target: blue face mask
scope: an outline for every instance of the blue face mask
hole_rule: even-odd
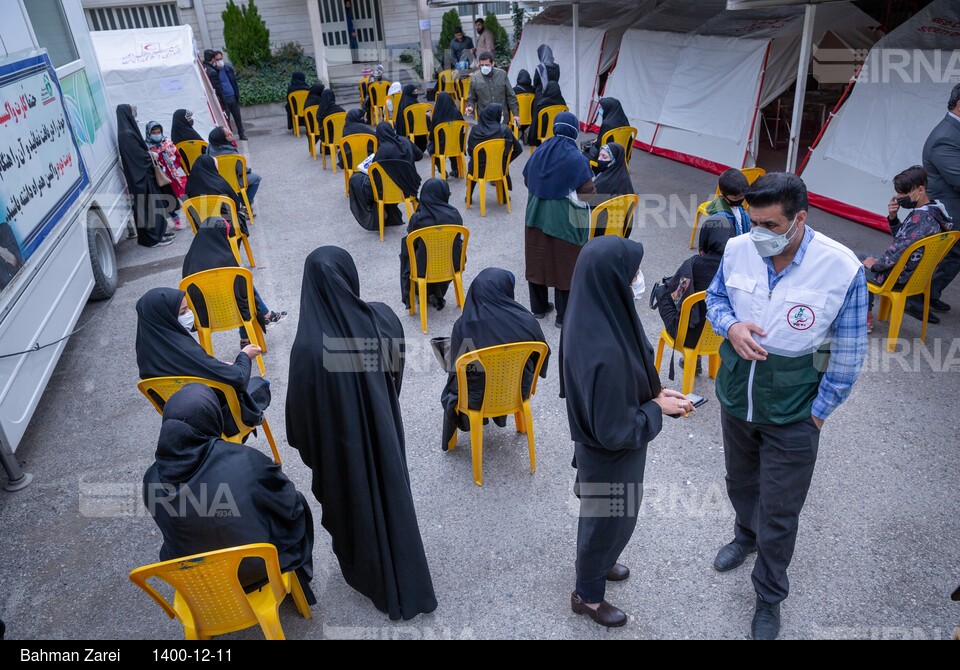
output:
[[[151,133],[150,137],[152,141],[156,142],[160,142],[163,138],[163,134],[161,133]]]

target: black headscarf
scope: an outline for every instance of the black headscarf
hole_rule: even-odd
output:
[[[401,188],[405,195],[416,197],[419,191],[421,183],[421,178],[416,169],[414,163],[422,157],[422,152],[418,149],[406,138],[399,136],[396,130],[386,121],[379,123],[376,129],[376,135],[378,139],[378,149],[375,155],[375,161],[381,165],[394,182]]]
[[[504,155],[505,162],[509,153],[510,160],[516,159],[523,151],[522,146],[513,134],[512,130],[501,122],[503,107],[497,103],[492,103],[485,107],[478,118],[478,122],[470,131],[467,141],[466,151],[469,163],[469,170],[474,172],[473,161],[475,147],[485,141],[496,139],[505,139],[507,143],[507,150]],[[486,154],[480,154],[480,165],[476,168],[479,173],[483,172],[485,168]]]
[[[540,61],[536,68],[535,84],[539,92],[543,92],[549,83],[559,80],[559,66],[555,63],[552,50],[550,46],[546,44],[541,44],[537,50],[538,60]]]
[[[326,89],[321,93],[320,104],[317,113],[317,118],[322,127],[323,122],[328,115],[345,111],[342,107],[336,104],[336,97],[333,89]]]
[[[220,440],[224,422],[217,397],[209,387],[201,384],[188,384],[170,398],[165,406],[154,462],[143,477],[144,503],[164,537],[159,559],[164,560],[264,541],[277,547],[281,573],[296,570],[306,591],[312,574],[313,524],[309,506],[277,464],[256,449]],[[237,576],[248,591],[266,582],[266,576],[262,561],[243,561]],[[206,501],[208,506],[198,509],[197,500]]]
[[[530,158],[524,167],[524,178],[530,193],[541,199],[554,200],[563,199],[594,177],[588,160],[577,147],[576,140],[578,136],[579,123],[575,115],[569,112],[564,112],[557,115],[555,121],[554,136],[545,141],[542,145]]]
[[[601,99],[599,103],[604,112],[600,130],[597,140],[602,140],[605,133],[612,129],[631,125],[628,118],[623,109],[620,101],[615,98],[607,97]]]
[[[219,172],[214,157],[207,155],[201,155],[196,160],[187,179],[185,193],[188,198],[210,195],[219,195],[231,198],[235,202],[239,213],[242,202],[237,194]]]
[[[322,95],[325,89],[324,83],[319,82],[309,87],[309,93],[304,104],[304,108],[315,106],[320,106],[322,102]]]
[[[175,144],[185,141],[192,140],[203,140],[202,136],[193,128],[193,114],[185,109],[179,109],[174,112],[172,119],[170,135],[171,141]]]
[[[636,242],[617,237],[603,237],[590,240],[580,253],[574,274],[560,342],[561,372],[561,395],[565,397],[572,440],[592,447],[613,450],[642,448],[660,430],[662,414],[651,401],[659,395],[661,386],[652,348],[645,334],[636,309],[631,284],[643,259],[643,246]]]
[[[116,111],[117,117],[118,147],[123,172],[130,195],[135,197],[134,213],[139,244],[143,246],[153,246],[160,242],[165,234],[167,225],[160,188],[156,181],[153,159],[146,145],[145,139],[138,128],[130,104],[120,104]]]
[[[420,613],[433,611],[437,604],[417,522],[405,454],[404,434],[399,401],[403,362],[398,353],[404,333],[397,315],[381,303],[366,303],[359,297],[359,276],[352,258],[345,250],[330,246],[316,249],[305,260],[298,329],[292,348],[286,407],[287,438],[313,473],[312,489],[323,510],[322,524],[333,538],[333,548],[347,583],[371,599],[376,607],[394,619],[409,619]],[[363,350],[354,343],[366,343]]]
[[[291,76],[291,80],[288,86],[287,93],[288,95],[293,92],[307,90],[310,88],[306,81],[305,73],[301,71],[294,71]]]
[[[236,389],[240,399],[244,424],[252,426],[261,424],[263,416],[262,407],[247,393],[247,386],[250,376],[250,359],[241,351],[234,364],[225,363],[207,353],[201,346],[178,321],[179,307],[185,295],[183,291],[170,288],[154,288],[143,295],[137,303],[138,321],[136,343],[136,352],[140,378],[175,376],[194,376],[224,383]],[[225,399],[221,399],[221,408],[226,406]]]
[[[521,69],[518,74],[517,79],[517,83],[514,89],[515,94],[533,93],[535,92],[529,72],[525,69]]]
[[[622,195],[635,193],[625,158],[625,149],[619,144],[612,142],[606,145],[612,157],[610,165],[594,179],[598,202]]]
[[[531,143],[536,144],[535,138],[542,134],[539,130],[539,116],[541,111],[548,107],[558,105],[566,105],[558,83],[551,81],[547,85],[545,90],[541,93],[537,93],[531,109],[532,118],[532,122],[530,134]]]
[[[218,126],[211,130],[208,136],[208,142],[210,146],[210,152],[216,154],[218,148],[223,153],[237,153],[235,143],[227,139],[224,128]]]
[[[411,83],[404,86],[397,110],[395,120],[395,126],[397,134],[401,137],[406,137],[406,121],[404,113],[405,109],[409,106],[420,103],[416,92],[418,88],[416,84]]]
[[[357,134],[362,134],[375,135],[374,131],[368,124],[363,121],[364,117],[363,110],[354,108],[348,111],[346,117],[342,135],[344,137]]]

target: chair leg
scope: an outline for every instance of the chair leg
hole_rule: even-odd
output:
[[[428,328],[427,323],[428,319],[427,312],[428,305],[427,298],[427,289],[428,285],[425,279],[417,279],[419,299],[419,306],[421,321],[421,328],[423,333],[428,333]]]
[[[248,216],[250,220],[251,225],[255,224],[254,216],[253,214],[251,201],[250,203],[246,189],[242,189],[240,192],[242,197],[243,202],[246,208]]]
[[[708,364],[709,377],[712,379],[716,379],[719,369],[721,361],[719,354],[711,354],[708,358],[709,363]]]
[[[878,321],[885,321],[889,320],[892,306],[890,299],[886,295],[880,294],[879,296],[880,302],[878,312]]]
[[[463,285],[462,272],[457,272],[454,276],[454,286],[456,303],[462,310],[465,303],[464,289]]]
[[[275,441],[267,420],[265,416],[261,425],[265,436],[271,448],[275,462],[279,465],[282,461]]]
[[[408,218],[412,217],[415,211],[411,202],[409,198],[404,200],[408,217]]]
[[[241,235],[241,239],[251,268],[255,268],[256,266],[255,260],[253,256],[251,247],[247,235]]]
[[[447,451],[454,451],[457,445],[458,435],[459,431],[455,428],[451,437],[447,445]]]
[[[385,226],[384,217],[384,205],[382,201],[378,201],[377,204],[378,215],[379,225],[379,229],[380,241],[383,242],[384,238],[384,224]]]
[[[308,603],[301,583],[296,571],[289,573],[290,585],[290,593],[299,613],[306,619],[312,619],[312,612]]]
[[[410,305],[409,311],[409,315],[415,315],[417,308],[416,295],[416,291],[417,283],[415,279],[410,279],[410,287],[408,293],[408,298]]]
[[[485,217],[486,203],[486,181],[480,180],[478,185],[479,189],[479,198],[481,217]]]
[[[264,611],[258,611],[255,607],[253,610],[264,634],[266,640],[286,640],[280,623],[278,611],[279,602],[276,607],[271,607]]]
[[[526,434],[526,426],[524,420],[523,411],[519,411],[514,413],[515,424],[517,433]]]
[[[483,422],[479,412],[470,413],[470,426],[472,457],[472,465],[474,480],[477,486],[482,486],[482,452],[483,430]]]
[[[503,186],[502,188],[508,212],[508,214],[511,213],[511,202],[510,198],[509,189],[507,185],[506,179],[504,179]]]
[[[198,340],[201,346],[208,355],[212,356],[214,355],[213,351],[212,342],[209,329],[197,327]]]
[[[698,211],[695,217],[694,223],[691,235],[690,244],[689,248],[693,249],[696,242],[696,235],[698,227],[700,213],[699,215],[699,211]]]
[[[682,393],[686,395],[693,392],[694,386],[697,363],[699,359],[692,350],[684,350],[683,355],[684,371]]]
[[[659,372],[662,359],[662,355],[664,350],[665,344],[665,340],[662,336],[659,338],[658,345],[655,360],[655,367]]]
[[[528,398],[523,404],[523,411],[528,442],[530,461],[530,469],[532,475],[536,470],[536,460],[535,447],[534,430],[529,400]]]
[[[901,295],[890,298],[890,327],[888,332],[887,347],[887,351],[891,352],[895,351],[903,318],[905,305],[905,300],[901,299]]]
[[[471,207],[472,201],[472,186],[473,182],[472,177],[468,175],[466,178],[466,208],[468,211]]]
[[[924,309],[922,315],[923,316],[921,334],[921,341],[925,344],[928,324],[928,317],[930,310],[930,302],[931,298],[930,293],[930,286],[928,285],[924,293]]]
[[[349,197],[349,180],[351,175],[349,170],[345,168],[344,171],[345,191],[346,197],[350,198]]]
[[[437,161],[436,155],[431,158],[431,178],[435,178],[436,173]],[[442,166],[441,168],[441,175],[442,173]]]
[[[334,174],[337,174],[337,169],[336,150],[334,146],[330,146],[331,169]]]

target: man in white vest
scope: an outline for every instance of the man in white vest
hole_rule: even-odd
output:
[[[772,173],[759,178],[748,192],[752,230],[728,241],[721,265],[707,293],[707,315],[716,332],[726,338],[720,349],[722,361],[715,388],[720,402],[728,494],[736,514],[734,541],[720,550],[713,566],[722,573],[740,566],[752,552],[758,553],[752,577],[758,599],[751,629],[754,639],[776,639],[780,630],[780,603],[789,595],[787,569],[794,553],[800,513],[809,489],[818,452],[820,432],[825,420],[848,396],[865,360],[868,292],[862,265],[849,249],[807,226],[808,200],[805,183],[792,173]]]

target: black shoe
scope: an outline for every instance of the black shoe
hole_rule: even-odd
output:
[[[758,595],[756,603],[756,611],[752,622],[751,631],[753,640],[776,640],[780,631],[780,604],[772,604],[764,602]]]
[[[907,304],[904,310],[904,313],[918,320],[923,321],[922,308],[917,308],[909,304]],[[927,317],[927,323],[932,324],[940,324],[940,319],[931,310]]]
[[[243,141],[247,141],[248,139],[246,135],[241,133],[239,136],[239,139]]]
[[[721,573],[730,571],[742,565],[745,561],[748,555],[756,552],[756,548],[748,548],[736,542],[732,542],[721,549],[718,553],[713,564],[715,569]]]
[[[545,312],[538,313],[534,313],[535,318],[539,320],[543,319],[550,313],[554,310],[554,304],[548,302],[547,307]]]
[[[443,310],[445,306],[446,302],[444,298],[441,298],[432,294],[428,295],[427,302],[432,306],[439,311]]]
[[[555,327],[560,328],[562,328],[563,322],[563,320],[558,317],[555,321]]]
[[[607,581],[618,582],[627,580],[630,576],[630,572],[629,568],[621,564],[617,563],[608,572],[606,576]]]
[[[950,305],[938,299],[931,298],[930,303],[930,309],[940,312],[946,312],[950,311],[951,307]]]

